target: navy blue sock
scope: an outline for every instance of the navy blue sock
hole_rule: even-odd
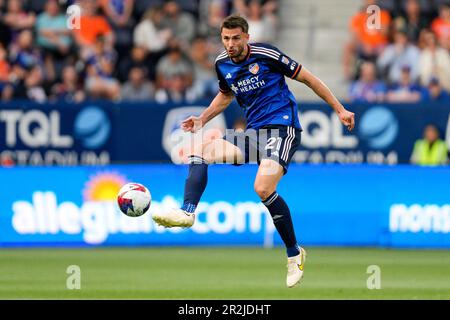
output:
[[[194,213],[195,210],[206,187],[207,183],[207,173],[208,165],[204,159],[200,157],[196,156],[189,156],[189,173],[185,183],[184,195],[184,199],[183,206],[180,208],[190,213]]]
[[[273,219],[274,224],[284,243],[286,247],[288,257],[296,256],[300,253],[295,234],[291,217],[289,208],[286,203],[281,196],[280,197],[276,191],[267,198],[263,203],[268,209]]]

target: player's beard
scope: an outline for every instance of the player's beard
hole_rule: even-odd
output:
[[[245,46],[241,46],[243,47],[239,47],[233,55],[230,55],[230,53],[228,53],[230,57],[230,58],[235,59],[239,59],[243,53],[245,48]]]

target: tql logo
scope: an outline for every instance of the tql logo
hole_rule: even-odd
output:
[[[95,149],[101,147],[106,143],[110,136],[111,129],[111,125],[110,120],[107,114],[101,109],[97,107],[93,106],[89,106],[80,111],[80,112],[77,116],[74,123],[74,132],[76,137],[80,140],[82,145],[87,148],[91,149]]]
[[[111,126],[110,120],[107,114],[100,108],[94,106],[90,106],[81,110],[74,119],[74,127],[69,127],[61,120],[67,116],[62,110],[54,110],[48,111],[34,109],[26,110],[13,109],[0,111],[0,124],[3,132],[0,136],[5,137],[3,143],[10,148],[17,148],[22,144],[29,148],[62,148],[67,149],[73,147],[74,143],[73,135],[80,140],[82,145],[86,148],[93,149],[103,146],[110,136]]]
[[[359,127],[360,137],[367,141],[368,146],[375,149],[383,149],[389,147],[394,142],[398,135],[399,129],[399,124],[397,119],[391,111],[385,107],[381,106],[375,106],[364,113],[361,119]]]

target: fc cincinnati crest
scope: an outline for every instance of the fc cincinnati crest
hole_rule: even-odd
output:
[[[253,74],[257,74],[259,71],[259,65],[256,63],[252,64],[249,67],[249,71]]]

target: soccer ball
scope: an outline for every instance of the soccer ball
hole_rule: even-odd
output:
[[[118,194],[118,204],[121,211],[128,216],[133,217],[137,217],[142,215],[149,209],[151,202],[151,195],[148,189],[144,185],[137,183],[128,183],[121,188]]]

